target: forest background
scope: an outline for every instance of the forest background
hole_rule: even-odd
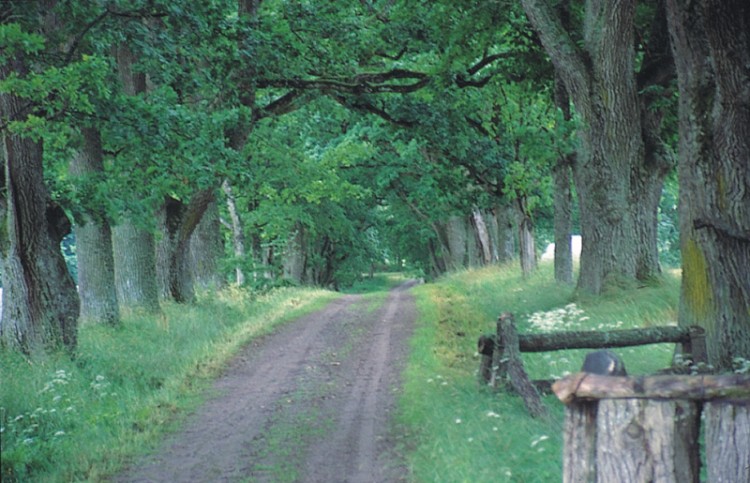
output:
[[[3,190],[0,195],[3,302],[0,335],[4,348],[30,354],[63,348],[75,355],[79,323],[119,324],[121,313],[161,313],[161,302],[192,303],[197,290],[212,290],[229,283],[259,287],[290,283],[340,288],[385,265],[416,268],[430,278],[454,269],[518,259],[525,274],[535,271],[538,243],[556,242],[555,278],[573,284],[570,233],[581,230],[583,246],[576,287],[582,293],[601,293],[613,286],[634,286],[659,278],[664,264],[681,264],[682,278],[679,324],[706,326],[710,361],[718,369],[731,368],[734,358],[750,356],[750,95],[749,7],[741,1],[557,2],[538,0],[480,2],[219,0],[211,2],[113,1],[47,1],[3,2],[0,36]]]

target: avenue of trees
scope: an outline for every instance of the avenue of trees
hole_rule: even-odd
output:
[[[535,269],[540,238],[556,242],[555,278],[596,295],[613,285],[645,283],[660,276],[663,260],[679,251],[683,271],[679,324],[705,326],[709,334],[709,358],[717,368],[730,368],[734,357],[750,358],[750,7],[742,0],[620,0],[503,0],[498,2],[381,0],[340,1],[228,0],[201,2],[156,0],[4,1],[0,11],[0,130],[3,140],[0,245],[3,297],[0,337],[4,349],[31,352],[60,348],[75,352],[78,323],[119,324],[122,312],[159,313],[162,302],[190,303],[198,293],[230,283],[262,286],[291,282],[339,288],[384,265],[417,267],[430,277],[458,268],[518,260],[525,274]],[[578,278],[574,281],[570,236],[579,229],[584,241]],[[72,275],[60,245],[75,246],[75,270]]]

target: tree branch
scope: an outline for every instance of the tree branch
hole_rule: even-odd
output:
[[[393,117],[383,109],[369,102],[362,99],[358,99],[351,101],[340,95],[332,95],[328,95],[341,105],[345,107],[370,113],[375,115],[393,124],[404,127],[414,127],[418,122],[405,119],[398,119]]]
[[[75,37],[71,43],[69,48],[65,56],[65,64],[70,63],[80,43],[87,33],[92,28],[100,22],[110,14],[109,7],[100,14],[85,26]]]
[[[587,72],[585,56],[572,40],[559,15],[547,0],[522,0],[523,7],[530,22],[536,31],[556,70],[564,81],[571,95],[578,95],[589,91],[590,81]]]
[[[292,90],[264,106],[254,111],[254,120],[256,121],[267,117],[286,114],[297,109],[299,106],[296,102],[304,93],[304,91],[298,90]]]
[[[259,79],[256,84],[260,88],[271,87],[310,90],[335,91],[357,94],[376,93],[409,93],[418,90],[427,85],[430,79],[428,74],[400,69],[395,69],[387,72],[359,74],[351,78],[330,78],[308,79],[293,78],[289,79]],[[409,84],[388,83],[389,81],[410,79],[415,81]]]

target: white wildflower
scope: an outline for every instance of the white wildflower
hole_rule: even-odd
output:
[[[542,435],[532,441],[531,445],[532,449],[534,447],[541,442],[546,440],[550,437],[546,435]]]

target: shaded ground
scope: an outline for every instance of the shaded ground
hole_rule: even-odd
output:
[[[416,282],[409,282],[391,291],[383,304],[358,295],[348,295],[333,302],[325,309],[288,324],[275,333],[249,344],[214,384],[214,395],[188,419],[182,430],[169,438],[158,453],[138,463],[116,480],[122,482],[211,482],[234,481],[372,482],[401,481],[405,474],[388,433],[390,416],[400,384],[400,375],[405,363],[408,341],[416,314],[414,302],[407,290]]]

